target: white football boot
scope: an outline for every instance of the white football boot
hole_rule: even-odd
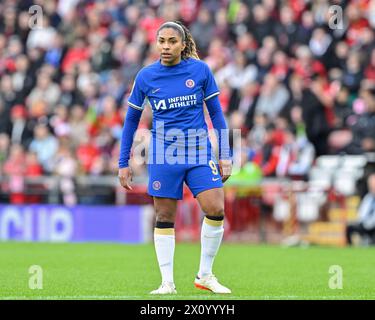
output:
[[[170,282],[163,282],[158,289],[152,291],[149,293],[155,295],[162,294],[177,294],[177,292],[174,283]]]
[[[227,294],[231,293],[231,290],[220,284],[215,276],[211,274],[207,276],[199,278],[198,275],[195,279],[194,284],[196,288],[206,290],[212,291],[213,293],[222,294]]]

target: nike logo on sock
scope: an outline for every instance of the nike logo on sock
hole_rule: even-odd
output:
[[[212,178],[212,181],[216,181],[222,178],[219,178],[221,177],[217,178]]]

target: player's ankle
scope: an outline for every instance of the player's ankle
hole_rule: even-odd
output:
[[[206,277],[212,274],[212,272],[198,272],[197,277],[199,279]]]

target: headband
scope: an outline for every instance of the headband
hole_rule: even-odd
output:
[[[176,23],[172,21],[168,22],[166,22],[159,27],[159,30],[161,30],[161,29],[169,26],[173,27],[177,27],[181,32],[182,36],[183,34],[183,39],[184,41],[186,37],[185,32],[182,26],[177,23]]]

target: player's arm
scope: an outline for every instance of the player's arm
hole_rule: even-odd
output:
[[[219,155],[219,165],[220,173],[222,177],[222,181],[224,182],[230,177],[232,169],[232,156],[229,143],[229,131],[226,123],[224,117],[218,97],[218,94],[205,101],[213,126],[216,131],[218,139]]]
[[[130,183],[132,179],[132,172],[129,166],[130,153],[133,142],[134,136],[139,124],[143,109],[143,103],[146,95],[143,90],[145,86],[143,82],[141,71],[137,76],[134,83],[128,102],[129,107],[126,116],[122,133],[121,146],[120,150],[119,163],[119,170],[118,175],[120,180],[120,184],[127,190],[132,190]]]
[[[138,127],[142,113],[142,110],[136,109],[130,106],[129,106],[123,128],[122,135],[120,151],[119,162],[119,170],[118,175],[120,180],[120,184],[127,190],[132,190],[132,187],[130,186],[130,182],[132,179],[132,172],[129,166],[130,153],[131,149],[133,143],[134,135]]]
[[[222,181],[225,182],[229,177],[231,175],[232,165],[231,153],[229,145],[229,131],[226,124],[221,107],[218,97],[219,89],[217,85],[213,75],[207,64],[203,63],[203,67],[206,73],[205,76],[205,80],[203,88],[205,98],[204,99],[212,122],[215,130],[217,132],[219,148],[219,165],[220,173],[222,177]]]

